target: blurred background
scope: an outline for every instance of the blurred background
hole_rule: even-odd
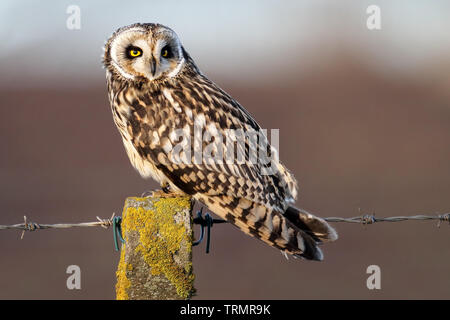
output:
[[[239,101],[253,114],[264,129],[280,128],[280,158],[298,179],[301,191],[297,205],[321,216],[353,217],[365,212],[384,216],[446,213],[450,211],[450,3],[446,1],[229,1],[225,2],[195,1],[180,3],[176,1],[5,1],[0,6],[0,224],[21,223],[25,214],[30,222],[51,223],[95,221],[96,215],[107,219],[114,212],[120,215],[125,198],[158,187],[153,181],[141,179],[130,164],[113,121],[106,93],[105,73],[101,65],[102,45],[117,27],[137,22],[159,22],[174,29],[203,72]],[[444,222],[439,229],[436,222],[408,221],[365,226],[335,223],[341,239],[323,247],[326,260],[320,263],[285,259],[279,252],[245,235],[229,224],[213,227],[212,252],[205,255],[204,245],[194,248],[194,268],[199,299],[450,299],[450,226]],[[115,272],[120,255],[113,250],[112,231],[98,228],[28,232],[21,241],[19,231],[0,231],[0,299],[115,299]],[[73,263],[81,268],[81,290],[68,290],[66,268]],[[366,268],[374,264],[381,267],[381,290],[368,290]],[[381,10],[381,30],[369,30],[366,25],[368,5],[378,5]],[[81,11],[81,29],[71,31],[66,25],[69,5],[78,5]]]

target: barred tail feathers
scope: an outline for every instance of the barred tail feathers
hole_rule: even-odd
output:
[[[313,219],[309,216],[303,215],[297,209],[288,211],[291,217],[297,217],[297,220],[292,221],[280,213],[271,210],[266,207],[243,198],[237,198],[223,195],[217,196],[210,196],[201,194],[197,194],[195,197],[206,205],[209,209],[222,218],[228,221],[250,236],[260,239],[271,246],[286,252],[295,256],[311,260],[323,260],[323,255],[318,245],[325,238],[323,225],[318,223],[312,223]],[[314,225],[322,226],[318,230],[316,235],[313,228]],[[336,233],[330,226],[329,229]],[[300,221],[300,225],[295,224]],[[296,216],[296,210],[299,212]]]
[[[283,215],[296,226],[302,230],[312,237],[316,242],[321,243],[334,241],[338,239],[338,236],[336,232],[325,220],[310,213],[303,209],[298,209],[294,207],[289,207]]]

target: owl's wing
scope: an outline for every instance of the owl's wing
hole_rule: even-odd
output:
[[[203,132],[219,133],[226,139],[228,129],[259,132],[260,128],[247,111],[227,94],[201,75],[180,79],[175,83],[162,86],[154,92],[138,95],[124,93],[122,98],[130,100],[126,128],[133,149],[137,150],[138,156],[130,155],[132,162],[139,160],[146,161],[152,168],[152,173],[156,173],[159,181],[169,181],[178,188],[203,203],[216,214],[230,222],[245,233],[285,252],[308,259],[321,260],[322,254],[317,244],[337,239],[337,234],[324,220],[289,206],[290,199],[296,196],[296,183],[291,174],[275,158],[271,163],[272,172],[265,172],[267,166],[259,161],[250,161],[247,157],[255,147],[247,140],[234,146],[247,156],[241,161],[208,161],[203,157],[212,143],[211,151],[219,152],[219,147],[214,147],[216,140],[204,141]],[[200,159],[196,159],[196,143],[201,140]],[[223,140],[220,144],[225,153],[230,150],[230,145]],[[268,138],[260,135],[262,141],[256,145],[264,145]],[[200,137],[196,137],[196,127],[200,128]],[[186,141],[188,149],[182,145]],[[177,133],[182,133],[180,140]],[[238,152],[232,152],[237,156]]]
[[[158,169],[162,171],[177,187],[190,194],[199,193],[210,195],[224,195],[247,199],[274,209],[285,210],[287,203],[295,198],[297,192],[295,179],[281,163],[273,156],[275,151],[269,144],[266,136],[261,133],[261,128],[252,117],[241,105],[208,79],[203,76],[199,76],[186,83],[171,87],[167,86],[162,90],[164,101],[159,100],[159,104],[168,104],[164,110],[171,110],[169,115],[163,121],[164,129],[183,129],[189,133],[194,149],[190,154],[173,147],[177,140],[171,131],[168,138],[162,134],[159,138],[160,143],[151,143],[144,139],[151,139],[152,135],[145,134],[135,135],[133,143],[139,153],[143,152],[150,156]],[[203,133],[208,132],[210,136],[216,136],[210,141],[203,141],[199,160],[195,151],[195,139],[203,139],[196,136],[196,127],[203,129]],[[251,136],[256,133],[259,140],[257,144],[246,139],[240,143],[232,143],[236,132],[251,132]],[[267,156],[264,160],[269,163],[261,163],[257,145],[265,146]],[[219,155],[223,162],[213,159],[206,159],[205,154]],[[216,143],[217,134],[220,134],[223,140]],[[247,159],[251,156],[256,154],[259,159]],[[223,158],[227,154],[232,157],[228,160]],[[239,156],[244,155],[244,159],[234,159]],[[143,146],[152,146],[144,150]]]

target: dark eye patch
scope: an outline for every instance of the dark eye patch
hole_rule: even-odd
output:
[[[138,56],[132,56],[131,53],[133,51],[140,52],[139,56],[142,55],[142,51],[143,52],[141,48],[131,45],[127,47],[125,51],[126,57],[129,59],[133,59],[137,57]]]
[[[169,46],[171,45],[167,45],[163,47],[161,51],[161,56],[167,59],[173,57],[173,52],[171,47]]]

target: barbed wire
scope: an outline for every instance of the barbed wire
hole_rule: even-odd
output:
[[[364,225],[372,224],[380,222],[398,222],[411,220],[420,221],[438,220],[438,228],[442,222],[450,222],[450,213],[446,213],[439,215],[425,215],[403,216],[381,217],[375,217],[375,214],[367,215],[368,214],[348,218],[340,217],[329,217],[323,218],[326,222],[345,223],[358,223]],[[24,216],[24,222],[22,223],[10,225],[0,225],[0,230],[14,229],[18,230],[22,230],[21,239],[23,238],[25,231],[33,231],[47,229],[64,229],[78,227],[101,227],[106,229],[114,225],[115,216],[114,212],[109,219],[104,219],[97,217],[97,221],[92,222],[74,223],[41,224],[33,222],[28,222],[26,216]]]
[[[68,223],[46,224],[41,224],[33,222],[28,222],[26,216],[24,216],[24,222],[19,224],[9,225],[0,225],[0,230],[15,229],[22,230],[21,240],[23,238],[25,231],[33,231],[45,229],[64,229],[76,227],[101,227],[106,229],[114,225],[114,219],[115,213],[113,213],[110,219],[102,219],[97,216],[97,221],[93,222],[73,223]]]
[[[384,217],[377,218],[374,214],[370,215],[363,215],[349,218],[335,217],[330,217],[324,218],[325,221],[330,222],[336,222],[357,223],[366,225],[371,224],[378,222],[398,222],[410,220],[423,220],[421,221],[430,220],[438,220],[438,228],[442,222],[450,222],[450,213],[445,214],[437,215],[433,216],[427,215],[402,216]]]

